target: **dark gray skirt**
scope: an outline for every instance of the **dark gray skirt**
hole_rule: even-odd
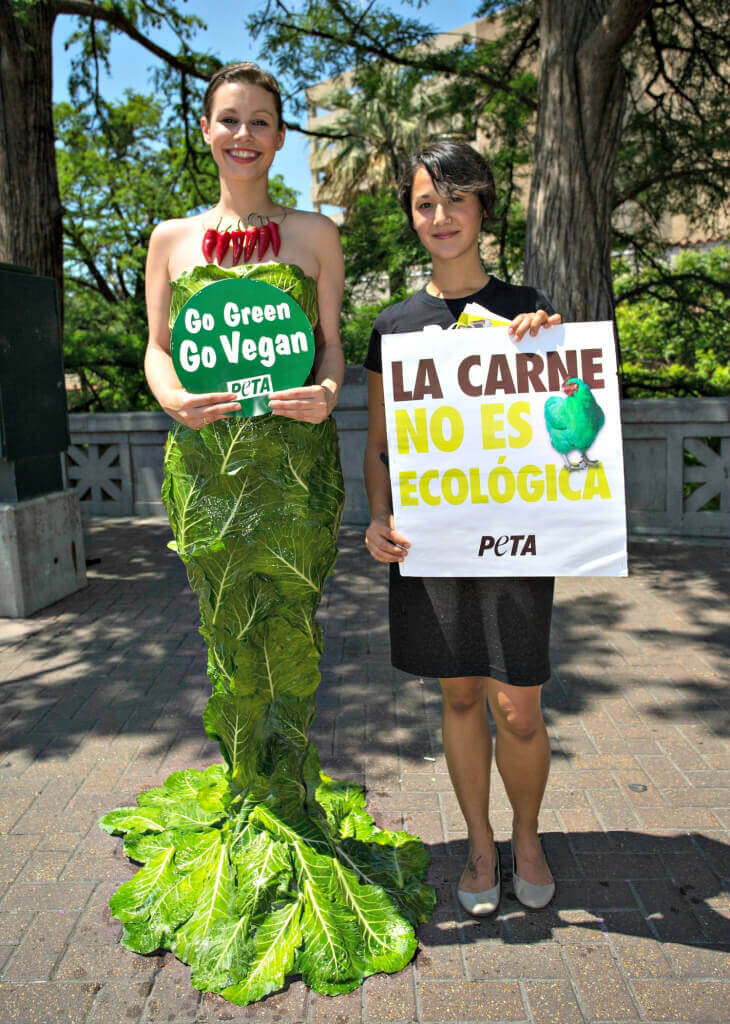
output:
[[[415,675],[435,677],[488,676],[511,685],[526,686],[544,684],[550,677],[549,640],[554,588],[554,577],[516,578],[422,578],[401,576],[397,562],[390,564],[390,622],[391,658],[393,666]]]

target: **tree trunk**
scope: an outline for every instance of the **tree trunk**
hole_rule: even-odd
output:
[[[614,318],[614,301],[610,265],[614,171],[626,101],[627,82],[620,60],[620,51],[650,6],[652,0],[594,0],[578,3],[573,0],[541,0],[539,103],[534,149],[534,163],[527,222],[525,281],[543,289],[566,321],[605,320]]]
[[[62,232],[62,211],[58,189],[55,157],[52,94],[52,33],[55,16],[53,5],[45,0],[23,7],[22,15],[18,15],[9,0],[0,0],[0,260],[28,266],[36,273],[57,278],[61,295],[63,268]]]

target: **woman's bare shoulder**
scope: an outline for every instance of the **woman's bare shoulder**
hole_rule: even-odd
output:
[[[318,213],[288,208],[281,220],[277,214],[282,243],[280,259],[297,265],[308,275],[319,281],[321,274],[327,263],[327,252],[340,252],[339,234],[336,226],[330,218]]]
[[[159,222],[152,231],[151,238],[161,243],[169,243],[173,244],[180,241],[186,237],[193,231],[198,231],[206,216],[206,212],[186,217],[175,218]]]
[[[173,279],[182,271],[201,261],[201,243],[206,227],[206,213],[173,219],[160,222],[154,229],[150,238],[148,254],[148,264],[163,268],[167,279]]]
[[[338,234],[338,230],[333,220],[329,217],[323,214],[312,211],[305,211],[297,209],[288,209],[286,215],[292,225],[307,231]]]

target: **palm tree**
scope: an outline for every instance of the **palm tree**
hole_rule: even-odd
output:
[[[349,90],[341,85],[334,88],[327,98],[328,106],[338,112],[328,123],[328,128],[342,133],[342,139],[321,138],[314,144],[311,160],[312,170],[320,173],[320,200],[347,208],[351,207],[359,193],[365,190],[375,191],[396,185],[404,158],[426,142],[437,131],[441,105],[412,73],[384,65],[376,72],[370,69],[367,81]]]

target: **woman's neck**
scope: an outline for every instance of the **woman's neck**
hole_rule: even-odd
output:
[[[225,221],[244,221],[252,213],[268,216],[275,214],[280,208],[272,202],[268,194],[268,180],[264,178],[241,186],[232,185],[222,178],[220,184],[220,199],[212,211],[215,217]]]
[[[485,286],[489,280],[489,275],[482,266],[477,253],[468,253],[463,258],[445,261],[434,259],[431,279],[426,287],[428,293],[440,298],[458,298],[473,294]]]

